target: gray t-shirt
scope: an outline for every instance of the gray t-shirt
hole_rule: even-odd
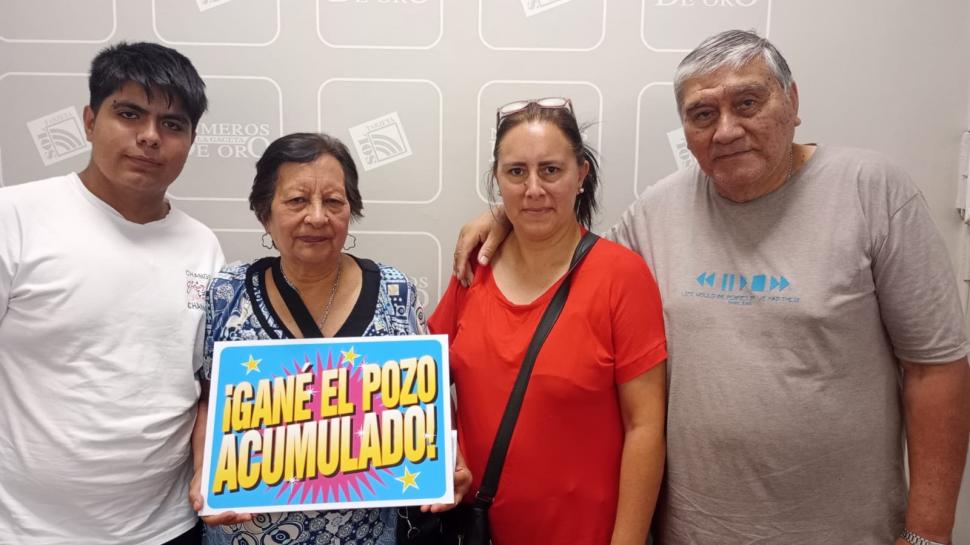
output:
[[[903,469],[899,359],[923,363],[951,362],[966,355],[967,347],[956,285],[947,253],[923,199],[906,174],[876,153],[820,146],[806,164],[781,188],[752,202],[738,204],[718,196],[708,178],[696,168],[675,173],[649,188],[607,235],[643,255],[653,270],[663,298],[669,353],[668,464],[660,517],[660,543],[667,545],[800,544],[821,542],[890,545],[902,527],[907,492]]]

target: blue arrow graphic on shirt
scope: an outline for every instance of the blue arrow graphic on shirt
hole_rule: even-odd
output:
[[[747,283],[747,279],[742,275],[739,275],[739,289],[742,290],[746,287]]]
[[[699,285],[703,286],[706,284],[711,287],[714,287],[716,273],[712,272],[711,273],[703,272],[696,279]]]
[[[789,281],[783,276],[782,276],[777,279],[772,276],[770,279],[770,290],[776,290],[781,291],[790,285]]]
[[[760,292],[765,291],[766,277],[765,275],[757,275],[752,277],[751,282],[751,292]]]

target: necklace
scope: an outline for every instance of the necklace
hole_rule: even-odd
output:
[[[338,261],[338,266],[336,276],[332,286],[328,300],[324,310],[324,314],[318,325],[321,335],[324,330],[324,326],[327,321],[339,284],[342,267]],[[280,262],[280,270],[285,281],[288,285],[302,297],[299,289],[290,281],[286,275],[285,270]]]

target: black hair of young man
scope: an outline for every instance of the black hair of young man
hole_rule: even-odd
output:
[[[189,59],[175,50],[158,44],[145,42],[129,43],[121,42],[101,50],[92,62],[89,79],[90,105],[95,114],[105,99],[129,82],[134,82],[144,89],[149,100],[153,100],[153,94],[158,91],[163,92],[170,103],[177,96],[190,120],[194,131],[199,120],[207,108],[204,82]]]

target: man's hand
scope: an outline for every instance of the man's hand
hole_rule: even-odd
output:
[[[239,514],[232,512],[225,512],[217,515],[203,516],[201,518],[205,524],[212,526],[243,523],[252,520],[252,514],[245,513]],[[203,499],[201,493],[201,472],[196,472],[191,480],[189,492],[189,500],[193,509],[198,513],[203,507]]]
[[[485,266],[511,230],[511,226],[506,215],[503,207],[499,205],[493,210],[485,212],[462,227],[456,245],[453,264],[453,273],[462,285],[466,287],[471,283],[474,275],[468,262],[471,254],[480,244],[482,249],[478,252],[477,261]]]

